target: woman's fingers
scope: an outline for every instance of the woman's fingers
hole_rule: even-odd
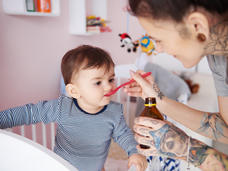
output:
[[[141,88],[142,90],[141,89],[142,93],[141,95],[143,98],[147,97],[156,96],[155,92],[153,88],[154,83],[154,79],[153,79],[152,75],[148,76],[149,77],[143,78],[141,77],[141,73],[135,72],[137,73],[133,73],[132,71],[131,75],[133,79],[138,83]]]
[[[145,98],[151,96],[155,96],[155,93],[153,89],[153,84],[154,80],[151,74],[150,76],[149,76],[145,78],[142,78],[142,76],[140,76],[146,72],[141,71],[133,72],[132,70],[131,75],[132,79],[133,79],[136,81],[132,83],[126,86],[125,86],[124,90],[129,96],[133,96]]]
[[[137,83],[135,82],[129,85],[127,85],[124,87],[124,91],[127,93],[128,93],[129,96],[132,96],[141,97],[142,93],[142,89],[140,85]]]
[[[141,86],[142,86],[142,87],[151,85],[151,82],[155,81],[154,80],[151,74],[150,76],[149,76],[145,78],[144,79],[141,75],[145,73],[146,72],[140,71],[136,71],[138,72],[132,72],[130,73],[132,78]]]
[[[153,131],[153,130],[154,129],[150,128],[140,125],[134,125],[133,128],[134,132],[138,134],[146,137],[147,135],[147,137],[150,136],[150,133],[148,132]]]
[[[125,87],[125,89],[124,90],[129,93],[134,92],[141,92],[142,91],[141,87],[137,86],[133,87]]]
[[[150,147],[154,147],[154,145],[155,147],[154,142],[151,136],[149,136],[147,137],[136,134],[135,135],[135,140],[140,144],[142,144]]]
[[[164,121],[151,118],[147,117],[138,117],[134,120],[135,126],[142,125],[151,129],[152,130],[156,130],[161,128],[165,123]]]
[[[129,92],[126,91],[126,94],[127,92],[128,96],[137,97],[141,97],[141,94],[143,93],[137,92],[131,92],[133,91]]]
[[[144,149],[139,146],[141,145],[137,145],[136,147],[139,153],[146,156],[158,156],[159,154],[154,146],[152,146],[148,149]]]

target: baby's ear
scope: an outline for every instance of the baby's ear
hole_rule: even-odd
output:
[[[80,98],[80,94],[76,86],[72,84],[67,84],[66,87],[66,91],[68,94],[69,95],[72,97],[77,99]]]

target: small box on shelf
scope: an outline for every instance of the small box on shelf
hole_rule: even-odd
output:
[[[35,0],[36,2],[34,3],[37,3],[37,12],[51,13],[52,9],[51,8],[51,0]]]
[[[35,1],[33,0],[26,0],[26,10],[29,12],[35,12],[36,10],[35,5]]]

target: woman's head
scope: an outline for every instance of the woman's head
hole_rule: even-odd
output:
[[[66,85],[70,83],[71,83],[73,77],[77,75],[80,70],[84,70],[90,68],[99,68],[104,67],[107,72],[110,68],[114,67],[114,63],[111,57],[107,52],[100,48],[91,46],[89,45],[82,45],[69,51],[63,56],[61,65],[61,69],[64,81]]]
[[[208,54],[208,51],[205,50],[210,42],[211,31],[212,27],[223,20],[225,15],[228,10],[228,0],[129,0],[129,10],[134,16],[138,17],[140,23],[143,27],[148,33],[152,37],[156,40],[157,44],[157,51],[163,51],[168,53],[179,59],[185,67],[191,67],[198,63],[203,56]]]

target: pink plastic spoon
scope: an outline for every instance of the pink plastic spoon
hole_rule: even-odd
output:
[[[110,96],[117,92],[119,89],[125,86],[134,82],[136,81],[133,79],[131,79],[131,80],[119,86],[110,92],[104,95],[105,96]],[[147,73],[140,75],[144,78],[148,76],[151,75],[151,72],[147,72]]]

